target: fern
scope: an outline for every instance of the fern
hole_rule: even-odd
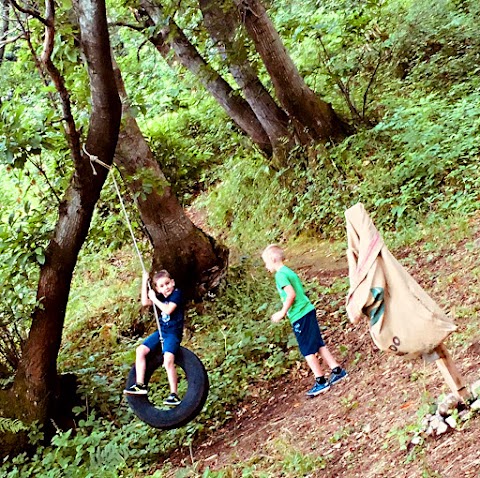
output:
[[[28,428],[23,422],[18,419],[15,419],[0,417],[0,433],[13,433],[15,434],[23,430],[27,430]]]
[[[0,378],[0,387],[1,389],[5,389],[10,386],[13,382],[13,375],[12,377],[4,378]]]

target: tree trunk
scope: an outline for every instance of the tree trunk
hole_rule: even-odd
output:
[[[23,349],[22,358],[10,393],[9,410],[1,409],[2,415],[14,416],[27,423],[37,420],[42,424],[46,424],[54,409],[57,378],[57,361],[71,281],[80,249],[87,235],[94,209],[107,175],[105,168],[96,166],[97,174],[93,174],[89,158],[78,150],[71,153],[74,159],[74,174],[58,210],[58,220],[45,253],[45,264],[41,267],[36,299],[42,304],[34,310],[28,338]],[[76,5],[82,39],[82,47],[86,57],[90,80],[92,106],[88,134],[85,147],[87,151],[108,165],[112,163],[120,124],[121,106],[113,75],[104,0],[77,0]],[[7,453],[8,440],[2,441],[1,455]],[[75,134],[67,129],[69,135]],[[4,407],[5,399],[0,404]]]
[[[140,4],[147,17],[142,20],[147,27],[157,26],[161,29],[149,38],[152,43],[170,65],[171,61],[168,55],[171,50],[174,52],[176,60],[195,75],[203,85],[207,89],[240,129],[248,135],[255,144],[269,157],[272,153],[272,146],[269,138],[258,119],[246,101],[234,91],[224,79],[207,63],[181,30],[172,19],[165,20],[161,6],[155,4],[149,0],[140,0]]]
[[[254,43],[258,53],[261,57],[270,76],[275,89],[278,100],[287,113],[305,128],[306,132],[311,136],[312,140],[333,141],[341,139],[347,135],[346,126],[334,111],[330,104],[323,101],[307,86],[287,52],[279,35],[267,14],[260,0],[233,0],[239,10],[242,19],[248,32]]]
[[[293,131],[288,129],[289,120],[287,115],[275,102],[258,77],[248,58],[248,53],[243,40],[242,35],[238,35],[240,27],[238,13],[233,5],[231,9],[227,10],[225,5],[221,5],[215,0],[199,0],[199,5],[203,15],[204,23],[211,37],[228,65],[230,72],[241,89],[248,103],[256,115],[269,137],[272,144],[274,153],[279,163],[284,163],[287,151],[294,146]]]
[[[195,226],[187,216],[179,203],[158,164],[135,119],[130,113],[129,102],[118,66],[114,64],[117,86],[123,103],[122,126],[120,130],[115,159],[131,191],[139,197],[138,204],[140,214],[154,249],[153,266],[154,271],[165,269],[169,271],[188,298],[197,299],[216,286],[225,274],[227,266],[228,250]],[[153,191],[147,193],[142,180],[155,185]]]
[[[1,21],[0,30],[0,64],[2,63],[5,55],[5,43],[4,43],[7,38],[8,31],[9,25],[9,0],[0,0],[0,23]],[[0,102],[1,105],[1,99]]]

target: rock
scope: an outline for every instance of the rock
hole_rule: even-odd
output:
[[[443,418],[439,415],[435,415],[431,418],[430,422],[430,426],[435,430],[437,430],[441,423],[445,423],[444,422]]]
[[[417,445],[421,444],[422,440],[421,436],[417,435],[412,438],[411,443],[413,445]]]
[[[459,400],[457,396],[456,396],[452,393],[450,393],[440,402],[438,406],[437,411],[441,416],[445,417],[451,415],[453,411],[457,408],[459,404]]]
[[[450,416],[446,418],[445,421],[451,428],[455,429],[457,426],[457,420],[454,416]]]
[[[456,408],[458,405],[460,400],[459,400],[458,396],[452,393],[451,393],[447,395],[444,400],[444,403],[447,403],[450,407],[451,408]]]
[[[447,432],[449,427],[448,426],[443,420],[442,422],[440,422],[437,429],[436,430],[436,435],[438,436],[443,434]]]
[[[436,414],[432,418],[430,422],[430,427],[432,428],[435,435],[438,436],[445,433],[448,429],[449,427],[445,421],[440,415]]]
[[[438,405],[437,412],[440,416],[445,417],[449,415],[449,411],[448,405],[442,402]]]
[[[459,412],[459,417],[461,421],[466,421],[473,417],[473,413],[469,410],[463,410]]]
[[[426,431],[429,427],[432,416],[431,414],[427,414],[422,420],[422,425],[421,423],[422,430]]]
[[[476,398],[480,398],[480,379],[472,384],[470,388],[471,388],[472,395]]]

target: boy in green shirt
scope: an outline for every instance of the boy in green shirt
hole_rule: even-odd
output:
[[[332,355],[324,343],[316,317],[315,309],[313,305],[305,294],[300,280],[297,274],[283,264],[284,258],[284,251],[279,246],[272,244],[263,251],[262,258],[268,271],[275,274],[276,286],[283,304],[282,309],[273,314],[271,318],[272,322],[278,322],[286,316],[288,316],[297,340],[300,349],[315,377],[315,384],[307,393],[308,397],[313,397],[329,390],[330,386],[345,378],[348,374],[339,364]],[[330,368],[331,372],[328,381],[324,374],[319,360],[317,356],[317,351]]]

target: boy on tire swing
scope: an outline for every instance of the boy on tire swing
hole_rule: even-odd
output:
[[[164,360],[163,365],[166,371],[170,388],[170,394],[164,401],[165,405],[173,407],[179,405],[181,401],[177,394],[177,387],[178,379],[175,364],[175,355],[179,349],[183,334],[184,314],[184,305],[181,291],[175,287],[175,282],[166,270],[162,270],[154,274],[152,281],[153,289],[148,287],[149,276],[147,272],[143,273],[141,298],[143,306],[153,306],[157,308],[163,342],[163,352]],[[146,355],[160,345],[161,339],[158,330],[145,339],[143,343],[137,347],[135,364],[136,372],[136,383],[130,387],[124,390],[124,394],[133,395],[145,395],[149,392],[147,387],[144,383],[146,368]]]

